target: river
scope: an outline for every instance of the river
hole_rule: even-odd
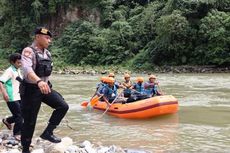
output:
[[[56,131],[57,135],[68,136],[74,139],[75,143],[79,143],[85,140],[88,140],[96,144],[110,145],[114,144],[126,148],[131,148],[156,152],[230,152],[230,74],[157,74],[161,89],[164,93],[172,95],[178,99],[179,103],[179,109],[178,113],[144,120],[134,120],[122,119],[111,116],[105,115],[101,118],[101,112],[87,108],[83,108],[79,105],[84,101],[88,101],[91,96],[94,92],[96,84],[99,80],[100,76],[82,75],[53,75],[51,78],[54,88],[61,93],[71,107],[62,123]],[[38,118],[35,135],[39,137],[45,127],[51,111],[46,105],[42,105]],[[4,115],[9,115],[9,112],[1,97],[0,110],[1,119]],[[116,77],[118,81],[123,79],[121,75]],[[147,75],[140,75],[145,77],[147,81]],[[72,129],[67,126],[67,122]],[[134,81],[135,74],[132,78]]]

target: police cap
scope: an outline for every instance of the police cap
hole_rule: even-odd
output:
[[[52,34],[47,28],[43,27],[37,27],[35,31],[35,35],[37,34],[50,35],[48,36],[52,37]]]

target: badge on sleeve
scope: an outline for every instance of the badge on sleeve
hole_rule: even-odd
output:
[[[23,55],[27,57],[31,57],[31,52],[29,51],[24,51]]]

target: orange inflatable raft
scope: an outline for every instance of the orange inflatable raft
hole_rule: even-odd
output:
[[[161,115],[168,114],[176,113],[178,110],[178,101],[174,96],[170,95],[165,95],[163,96],[158,96],[146,99],[133,102],[124,104],[119,103],[115,103],[111,105],[107,112],[107,114],[122,118],[133,119],[137,119],[148,118]],[[107,108],[107,104],[104,102],[98,101],[94,106],[93,108],[98,110],[105,111]]]

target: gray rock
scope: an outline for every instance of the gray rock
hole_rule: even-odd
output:
[[[87,140],[82,143],[78,145],[73,145],[73,142],[71,138],[67,137],[63,138],[61,143],[55,144],[43,140],[39,138],[35,138],[33,143],[32,144],[33,146],[34,144],[32,153],[151,153],[141,150],[129,149],[125,149],[125,150],[118,146],[113,145],[109,146],[103,146],[102,144],[96,143],[98,144],[93,144],[89,141],[87,141]],[[20,143],[13,137],[9,134],[3,133],[0,132],[0,153],[20,153],[19,149],[20,147]]]
[[[33,150],[32,153],[44,153],[44,150],[42,149],[35,149],[37,150]]]
[[[11,135],[5,133],[2,135],[2,139],[5,140]]]
[[[146,151],[141,150],[131,149],[125,149],[125,153],[151,153]]]
[[[12,148],[14,146],[11,144],[6,144],[7,149],[8,148]]]
[[[97,150],[97,153],[107,153],[109,151],[109,147],[100,146]]]
[[[79,145],[81,148],[85,148],[87,146],[91,146],[92,145],[90,141],[85,140],[84,142]]]
[[[8,151],[6,149],[0,148],[0,153],[6,153]]]
[[[69,145],[70,147],[73,143],[72,139],[68,137],[64,137],[60,143],[54,144],[53,143],[49,146],[47,147],[49,148],[45,149],[45,153],[64,153],[68,147]]]
[[[125,151],[120,147],[113,145],[109,147],[109,152],[112,153],[125,153]]]
[[[20,148],[19,147],[19,145],[15,145],[11,148],[16,149]]]
[[[18,145],[20,143],[18,141],[14,140],[8,140],[7,144],[12,144],[14,147],[14,145]]]
[[[6,152],[4,153],[22,153],[17,149],[11,149]]]
[[[70,146],[66,149],[65,153],[73,153],[77,152],[77,150],[81,149],[77,146],[74,146],[72,145]]]

